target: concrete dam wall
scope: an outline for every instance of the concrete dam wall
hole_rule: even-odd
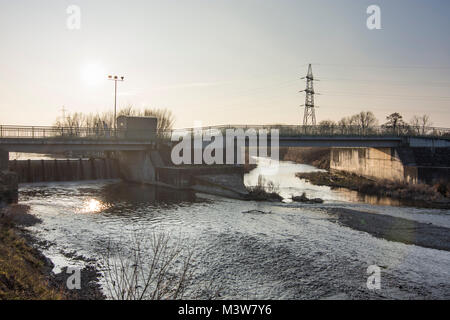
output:
[[[19,183],[41,182],[60,181],[94,180],[99,179],[111,179],[120,177],[119,170],[119,166],[117,160],[104,158],[105,159],[51,160],[11,160],[9,163],[9,170],[17,174]]]
[[[405,176],[403,165],[394,148],[337,148],[335,149],[331,149],[330,162],[330,169],[350,172],[371,178],[397,180],[404,180]]]
[[[331,149],[330,158],[330,169],[349,172],[362,176],[375,179],[382,179],[412,183],[427,183],[429,184],[441,181],[450,181],[450,148],[404,148],[335,148]]]

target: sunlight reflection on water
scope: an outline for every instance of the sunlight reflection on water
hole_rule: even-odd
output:
[[[86,201],[85,201],[82,206],[77,212],[87,214],[92,213],[99,213],[103,211],[108,208],[108,205],[96,199],[90,199]]]

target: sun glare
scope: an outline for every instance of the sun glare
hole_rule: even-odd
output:
[[[86,84],[90,86],[94,86],[100,84],[104,79],[105,81],[105,71],[100,64],[91,63],[83,66],[81,70],[81,80]]]
[[[89,199],[84,203],[82,208],[79,211],[82,213],[98,213],[105,209],[106,209],[107,206],[103,203],[100,201],[96,199]]]

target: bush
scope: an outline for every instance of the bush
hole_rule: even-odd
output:
[[[247,187],[249,193],[248,198],[249,200],[262,201],[274,201],[279,202],[284,199],[279,195],[279,186],[274,184],[272,181],[267,182],[261,174],[258,178],[258,182],[257,186]]]

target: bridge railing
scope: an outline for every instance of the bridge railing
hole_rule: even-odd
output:
[[[123,129],[101,128],[71,127],[30,126],[20,126],[0,125],[0,138],[17,138],[40,139],[81,139],[104,140],[150,140],[154,140],[156,137],[156,132],[149,130],[129,130]]]
[[[193,128],[177,129],[166,131],[160,131],[123,129],[101,128],[71,127],[29,126],[20,126],[0,125],[0,138],[41,138],[66,139],[123,140],[134,140],[138,141],[159,140],[169,140],[173,133],[194,133],[199,131],[212,133],[219,132],[225,135],[227,129],[241,129],[245,131],[249,129],[253,129],[257,130],[264,129],[270,133],[270,129],[278,129],[280,137],[285,136],[416,136],[437,137],[450,139],[450,128],[404,126],[396,128],[381,126],[364,128],[360,126],[323,126],[319,125],[315,126],[279,125],[232,125],[210,126],[198,128]]]
[[[224,125],[220,126],[210,126],[198,128],[188,128],[175,130],[172,132],[185,132],[192,133],[201,131],[204,132],[219,132],[225,135],[227,129],[241,129],[245,131],[249,129],[253,129],[258,130],[262,129],[266,130],[270,133],[270,129],[279,129],[279,136],[297,136],[301,135],[306,136],[416,136],[439,137],[450,138],[450,128],[427,127],[407,126],[394,128],[383,126],[369,127],[365,128],[360,126],[323,126],[319,125],[313,126],[285,125]]]

